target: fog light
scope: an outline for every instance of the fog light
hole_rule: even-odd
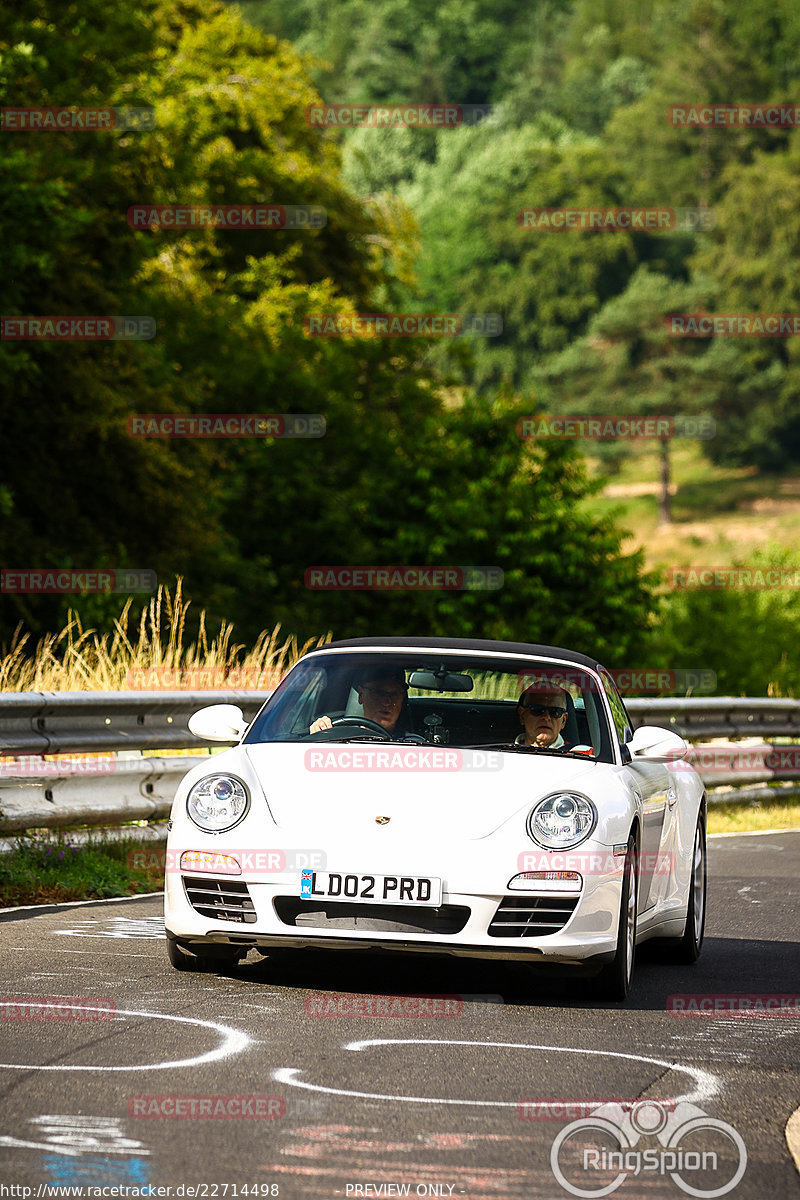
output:
[[[512,878],[507,885],[508,890],[531,891],[542,893],[562,893],[575,894],[580,892],[583,880],[579,872],[551,870],[553,871],[532,871],[520,873]]]

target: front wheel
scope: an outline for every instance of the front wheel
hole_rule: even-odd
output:
[[[617,944],[613,960],[604,967],[594,981],[593,991],[598,998],[609,1000],[625,1000],[629,993],[633,976],[636,946],[636,932],[638,909],[638,882],[636,842],[633,834],[628,841],[623,874]]]
[[[707,869],[706,858],[706,822],[705,803],[699,813],[693,848],[692,869],[687,906],[686,924],[683,936],[676,946],[676,961],[689,964],[695,962],[699,958],[704,937],[706,910]]]

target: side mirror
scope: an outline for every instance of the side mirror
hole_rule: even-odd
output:
[[[188,720],[188,728],[193,735],[204,740],[226,742],[238,742],[248,726],[241,709],[237,706],[229,704],[220,704],[206,707],[193,714]]]
[[[630,741],[626,743],[633,760],[639,760],[655,762],[675,762],[685,757],[689,749],[687,742],[675,732],[658,727],[645,725],[638,728],[634,733]]]

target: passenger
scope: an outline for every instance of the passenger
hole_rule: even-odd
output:
[[[565,690],[542,681],[527,688],[521,695],[518,702],[518,713],[523,732],[515,740],[515,744],[529,746],[540,749],[567,750],[571,749],[571,744],[564,741],[562,734],[568,715],[568,699]]]
[[[358,700],[362,706],[364,718],[378,724],[388,733],[397,737],[404,737],[409,733],[401,716],[407,695],[407,685],[403,669],[382,666],[366,669],[356,685]],[[332,727],[331,716],[325,715],[316,719],[309,729],[310,734]],[[357,724],[358,716],[353,714],[353,723]]]

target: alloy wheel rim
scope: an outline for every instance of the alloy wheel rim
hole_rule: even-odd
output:
[[[699,826],[696,833],[694,853],[692,886],[693,894],[693,915],[695,940],[699,943],[703,927],[703,923],[705,899],[705,882],[704,859],[701,830]]]
[[[626,918],[626,975],[629,982],[632,976],[635,941],[636,909],[636,884],[632,861],[629,861],[627,869],[628,879],[628,896]]]

